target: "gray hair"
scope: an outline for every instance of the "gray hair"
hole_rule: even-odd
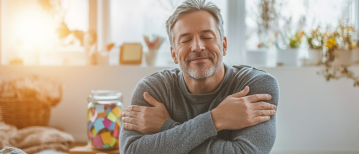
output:
[[[166,27],[167,33],[168,34],[171,46],[174,47],[173,40],[173,34],[172,29],[177,20],[183,15],[197,11],[206,11],[209,13],[216,19],[217,23],[217,27],[219,31],[222,41],[224,37],[223,21],[222,17],[220,13],[220,9],[215,5],[211,2],[206,2],[206,0],[187,0],[181,4],[169,18],[166,23]]]

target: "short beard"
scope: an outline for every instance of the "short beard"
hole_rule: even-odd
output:
[[[180,66],[183,72],[188,76],[194,79],[198,80],[207,78],[211,76],[219,70],[221,66],[223,58],[222,54],[221,52],[217,62],[214,61],[214,55],[210,53],[202,52],[196,52],[192,54],[191,54],[186,57],[184,62],[180,62]],[[204,68],[203,63],[199,63],[196,65],[200,68],[196,69],[192,69],[194,68],[189,67],[189,63],[190,63],[192,59],[196,58],[198,57],[205,57],[210,59],[208,60],[211,60],[213,65],[209,68]]]

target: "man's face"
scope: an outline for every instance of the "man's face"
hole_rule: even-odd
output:
[[[171,53],[175,63],[177,64],[179,63],[182,70],[185,74],[195,79],[201,79],[206,78],[214,74],[222,65],[222,61],[223,57],[226,53],[227,46],[226,37],[222,42],[215,18],[209,13],[205,11],[198,11],[192,13],[186,14],[180,17],[175,24],[172,29],[173,33],[173,42],[175,48],[171,47]]]

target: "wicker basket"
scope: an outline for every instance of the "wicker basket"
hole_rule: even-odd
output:
[[[51,108],[50,103],[42,103],[35,99],[25,99],[21,100],[17,99],[4,99],[0,98],[0,113],[2,117],[1,119],[5,122],[5,123],[14,125],[19,129],[30,126],[47,126],[49,121],[51,110]]]

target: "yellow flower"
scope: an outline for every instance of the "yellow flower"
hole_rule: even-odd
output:
[[[353,29],[353,27],[352,26],[348,26],[346,29],[348,30],[346,31],[349,31]]]
[[[334,38],[330,38],[329,41],[330,44],[335,45],[336,45],[336,40]]]
[[[330,49],[332,49],[332,45],[328,44],[327,43],[327,47]]]

